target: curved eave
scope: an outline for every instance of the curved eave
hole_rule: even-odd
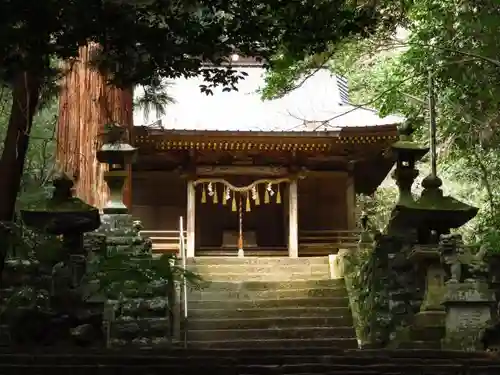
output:
[[[252,150],[256,148],[261,149],[265,146],[273,148],[278,148],[284,151],[306,148],[316,148],[326,151],[331,150],[335,144],[370,144],[381,143],[385,146],[397,140],[397,124],[365,127],[345,128],[334,131],[310,132],[312,131],[292,132],[268,131],[229,131],[195,130],[155,129],[143,127],[135,127],[132,136],[134,146],[140,149],[146,148],[151,151],[172,150],[201,149],[206,150],[229,149]]]

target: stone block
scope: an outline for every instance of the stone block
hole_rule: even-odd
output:
[[[128,214],[101,214],[101,229],[105,230],[112,231],[120,230],[126,228],[133,228],[134,219],[133,219],[132,215]]]
[[[494,301],[494,295],[486,283],[480,282],[471,282],[467,283],[448,283],[445,301],[446,310],[445,331],[445,337],[443,340],[443,348],[450,349],[470,351],[482,350],[481,338],[485,329],[491,324],[492,312],[492,308]]]
[[[95,232],[85,233],[83,246],[86,253],[91,254],[105,254],[106,250],[106,236],[103,234]]]
[[[488,284],[481,282],[469,282],[465,283],[448,283],[446,286],[445,305],[452,305],[456,304],[460,305],[462,301],[467,304],[472,303],[488,303],[490,304],[494,302],[494,293],[489,288]]]
[[[165,317],[168,311],[168,303],[165,298],[157,297],[158,298],[147,299],[143,299],[139,298],[135,299],[130,299],[123,302],[121,306],[121,314],[138,318],[139,317],[144,318],[161,317]]]
[[[111,335],[115,338],[121,338],[127,340],[132,340],[138,337],[155,337],[168,336],[170,328],[170,324],[168,318],[138,319],[124,319],[122,318],[112,323],[111,328]]]

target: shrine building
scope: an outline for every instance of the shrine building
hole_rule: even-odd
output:
[[[335,253],[345,241],[353,240],[357,228],[355,208],[357,194],[372,194],[386,177],[394,163],[387,149],[397,138],[397,125],[404,120],[398,116],[379,117],[375,111],[350,105],[344,80],[326,70],[321,70],[295,90],[279,99],[262,102],[258,89],[263,86],[263,68],[259,65],[242,63],[237,68],[248,72],[248,77],[238,85],[238,91],[226,92],[218,89],[208,96],[200,92],[201,79],[178,79],[173,81],[169,93],[176,101],[167,107],[165,117],[146,119],[140,110],[134,110],[133,144],[139,150],[132,172],[132,214],[143,222],[144,230],[153,240],[155,252],[174,251],[181,218],[185,232],[188,257],[208,255],[299,256],[324,255]]]

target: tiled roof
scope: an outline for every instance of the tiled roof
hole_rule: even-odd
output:
[[[264,87],[263,70],[260,66],[240,68],[248,73],[248,77],[238,85],[238,91],[224,92],[219,88],[215,89],[213,96],[208,96],[200,92],[199,86],[204,83],[202,78],[175,79],[168,94],[177,101],[166,108],[167,115],[159,119],[152,112],[149,119],[145,120],[142,112],[138,108],[134,112],[134,125],[150,124],[160,119],[163,129],[180,130],[243,131],[268,131],[291,132],[331,131],[345,127],[368,127],[401,123],[404,119],[398,116],[379,117],[376,111],[366,108],[359,108],[346,104],[337,77],[326,70],[320,70],[297,89],[280,99],[262,101],[258,89]]]

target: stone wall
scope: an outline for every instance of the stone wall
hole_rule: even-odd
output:
[[[169,307],[168,275],[157,272],[160,259],[152,258],[150,241],[140,237],[138,228],[130,215],[102,215],[102,224],[99,230],[85,235],[83,247],[87,256],[87,272],[78,287],[67,287],[65,275],[60,275],[57,271],[58,259],[37,259],[34,253],[30,259],[7,259],[2,278],[0,321],[0,346],[18,346],[27,347],[40,345],[61,347],[82,346],[114,347],[130,345],[144,347],[171,345],[174,318]],[[62,284],[65,294],[57,292]],[[59,249],[59,256],[65,254]]]
[[[461,280],[450,282],[450,264],[442,264],[443,269],[447,275],[443,281],[448,281],[439,291],[438,299],[443,301],[443,307],[439,312],[429,305],[425,308],[422,304],[426,290],[425,279],[426,265],[414,258],[416,248],[409,244],[406,238],[381,234],[367,250],[362,248],[347,255],[346,283],[348,287],[358,335],[364,347],[391,348],[456,348],[462,350],[498,350],[500,346],[500,323],[498,317],[498,306],[492,304],[500,295],[500,277],[498,257],[489,256],[489,285],[478,280],[471,282],[467,263],[461,266],[464,270]],[[437,252],[437,263],[443,254],[441,244],[433,251]],[[468,292],[455,293],[458,297],[452,298],[454,287]],[[443,318],[441,324],[436,320],[441,313]]]
[[[100,290],[98,298],[106,302],[105,325],[108,347],[125,346],[153,347],[170,345],[173,334],[173,316],[169,304],[169,275],[162,275],[155,271],[158,264],[166,259],[153,259],[151,252],[151,242],[139,235],[140,227],[134,223],[132,216],[127,214],[105,214],[101,216],[102,224],[99,230],[86,236],[87,251],[93,254],[93,263],[96,267],[96,274],[103,271],[108,274],[102,279],[96,280],[103,287],[102,282],[107,285]]]
[[[102,330],[102,308],[100,304],[85,303],[72,298],[75,294],[69,293],[63,297],[53,294],[59,280],[53,275],[51,265],[39,261],[35,259],[10,259],[6,261],[2,279],[0,320],[0,346],[30,347],[43,346],[51,346],[66,347],[70,346],[89,347],[104,347],[104,338]]]
[[[500,253],[493,253],[488,256],[489,274],[490,275],[489,282],[491,290],[495,293],[496,301],[500,302]],[[497,305],[493,312],[493,317],[496,321],[500,320],[499,309]]]
[[[387,235],[379,235],[368,250],[353,252],[347,256],[346,271],[346,280],[349,285],[351,303],[358,316],[355,316],[358,336],[363,346],[380,348],[390,346],[399,345],[400,342],[408,340],[406,328],[410,325],[414,314],[419,310],[424,291],[424,278],[408,259],[409,247],[404,243],[404,239]]]

